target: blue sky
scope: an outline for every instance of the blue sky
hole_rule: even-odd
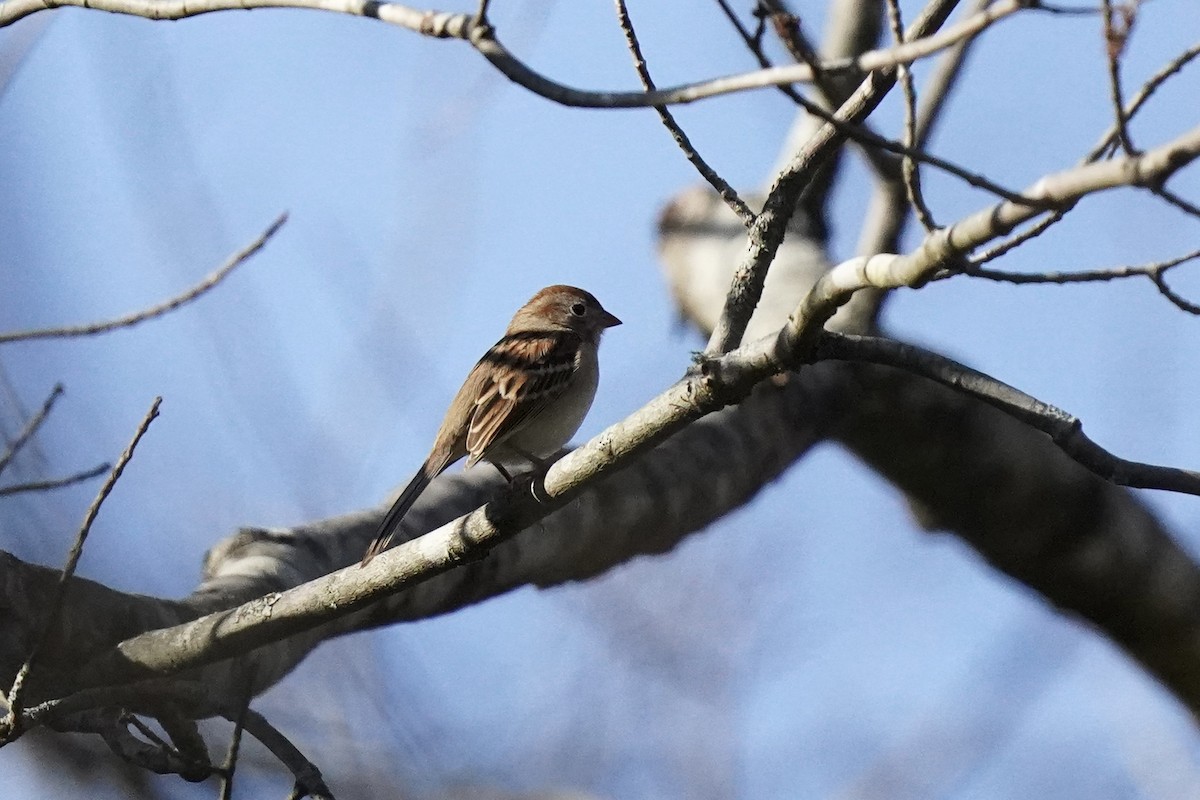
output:
[[[201,302],[159,321],[90,341],[21,343],[0,349],[4,419],[37,405],[57,380],[68,389],[23,471],[62,474],[116,457],[155,394],[164,396],[163,412],[97,523],[80,571],[126,591],[178,597],[195,585],[204,549],[240,525],[286,525],[377,504],[418,465],[457,383],[523,300],[548,282],[582,284],[627,323],[605,338],[601,391],[581,438],[632,411],[680,375],[700,340],[677,326],[654,256],[654,220],[664,201],[698,179],[651,113],[564,110],[508,84],[462,43],[429,40],[367,20],[289,10],[218,14],[170,24],[70,9],[30,18],[0,34],[0,54],[45,25],[0,95],[0,328],[9,329],[103,318],[148,305],[197,281],[287,209],[292,219],[266,250]],[[421,797],[466,783],[525,791],[571,787],[605,797],[875,797],[1100,797],[1168,798],[1197,776],[1198,737],[1184,710],[1110,645],[989,569],[957,539],[917,532],[898,493],[833,447],[823,447],[744,508],[667,556],[641,559],[585,585],[516,593],[455,615],[328,644],[264,699],[261,707],[328,771],[334,789],[390,779]],[[1200,322],[1171,307],[1146,283],[1034,288],[954,281],[896,294],[885,319],[889,330],[952,355],[1080,416],[1096,441],[1128,457],[1197,468]],[[984,39],[931,147],[1014,188],[1075,163],[1110,122],[1098,22],[1030,15],[1005,24]],[[1091,199],[1059,230],[998,264],[1005,269],[1071,269],[1162,259],[1197,247],[1200,225],[1131,191]],[[492,10],[503,40],[536,68],[576,86],[631,89],[637,85],[608,3],[522,4]],[[793,113],[778,93],[766,91],[681,108],[678,117],[712,165],[739,188],[766,183]],[[630,8],[659,85],[751,68],[714,6]],[[94,487],[3,501],[0,542],[22,558],[59,564]],[[1144,5],[1126,63],[1131,88],[1200,34],[1194,2],[1159,0]],[[1193,67],[1134,123],[1135,142],[1149,146],[1191,127],[1200,84]],[[868,189],[863,168],[851,158],[833,205],[834,257],[851,256]],[[926,192],[939,220],[953,220],[989,202],[986,196],[926,171]],[[4,750],[5,771],[55,796],[73,796],[30,747]],[[1145,493],[1185,543],[1200,550],[1197,500]],[[1200,300],[1200,278],[1185,266],[1174,284]],[[246,785],[282,786],[279,772],[249,770]],[[895,132],[899,106],[892,97],[879,114],[879,128]],[[207,793],[167,778],[156,783],[173,797]],[[796,6],[810,31],[824,24],[816,3]],[[1174,188],[1196,201],[1200,183],[1194,168]]]

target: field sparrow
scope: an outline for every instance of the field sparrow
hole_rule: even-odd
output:
[[[404,516],[432,479],[466,455],[468,468],[483,459],[493,463],[506,478],[510,477],[504,466],[531,464],[541,469],[545,459],[560,450],[578,430],[594,398],[598,381],[598,347],[603,330],[622,323],[587,292],[571,286],[556,285],[543,288],[516,312],[504,335],[475,365],[449,407],[427,459],[391,507],[361,563],[365,565],[388,546]]]

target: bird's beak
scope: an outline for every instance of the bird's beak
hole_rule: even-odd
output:
[[[600,311],[601,315],[599,321],[599,323],[602,329],[617,326],[622,324],[622,321],[614,315],[602,309]]]

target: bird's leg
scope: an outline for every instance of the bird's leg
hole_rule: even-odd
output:
[[[512,484],[513,482],[513,477],[500,463],[492,461],[494,462],[489,462],[501,475],[507,483]]]
[[[533,469],[521,477],[528,477],[530,481],[530,489],[535,499],[540,503],[548,502],[549,498],[544,489],[543,479],[549,468],[558,459],[554,457],[543,459],[512,445],[508,444],[508,448],[513,452],[530,463]],[[514,482],[510,480],[510,484]]]

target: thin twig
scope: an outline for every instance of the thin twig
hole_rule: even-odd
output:
[[[1100,13],[1100,9],[1093,6],[1063,6],[1051,3],[1042,2],[1039,0],[1034,0],[1035,5],[1041,10],[1056,15],[1079,16],[1092,16]]]
[[[1172,59],[1149,79],[1125,108],[1123,115],[1126,121],[1132,118],[1161,85],[1180,71],[1189,63],[1200,56],[1200,42],[1188,48]],[[1101,157],[1106,150],[1116,144],[1119,131],[1115,123],[1110,130],[1105,133],[1089,153],[1085,161],[1089,163]]]
[[[995,270],[969,269],[957,274],[1016,284],[1032,284],[1045,283],[1062,284],[1096,282],[1103,282],[1137,276],[1152,277],[1189,261],[1200,259],[1200,248],[1172,259],[1140,265],[1076,271],[1053,271],[1033,273],[1023,273]],[[933,280],[941,280],[948,276],[939,275]]]
[[[859,235],[856,254],[865,255],[898,250],[907,219],[908,206],[892,180],[877,182]],[[930,139],[951,92],[956,85],[969,51],[977,39],[971,38],[963,41],[940,56],[923,88],[917,114],[914,144],[916,148],[923,148]],[[974,13],[985,8],[990,0],[976,0],[968,13]]]
[[[240,708],[235,720],[229,748],[225,763],[220,773],[220,779],[219,800],[232,800],[232,794],[234,778],[246,716],[249,707],[251,696],[248,694]]]
[[[1195,315],[1200,315],[1200,305],[1193,304],[1178,294],[1167,285],[1164,275],[1165,270],[1161,270],[1151,274],[1151,278],[1162,295],[1175,305],[1185,312]]]
[[[901,163],[901,172],[907,198],[918,220],[927,231],[933,230],[938,227],[934,221],[932,213],[926,204],[920,189],[920,177],[915,162],[910,156],[903,156]],[[905,118],[903,144],[909,148],[915,147],[917,142],[916,121],[916,94],[910,69],[905,65],[899,65],[897,69],[898,80],[901,86],[904,99]],[[897,46],[902,45],[904,41],[903,25],[898,0],[887,0],[888,20]]]
[[[116,329],[130,327],[173,311],[193,301],[219,284],[235,269],[259,251],[287,220],[288,216],[286,212],[277,217],[256,240],[229,258],[222,266],[185,292],[147,309],[111,320],[81,325],[0,333],[0,344],[28,340],[85,336],[108,332]]]
[[[97,477],[110,469],[110,464],[104,463],[92,468],[78,473],[60,478],[0,486],[0,497],[32,492],[52,490],[69,486]]]
[[[49,610],[34,644],[16,676],[7,697],[8,711],[5,718],[0,721],[0,742],[10,741],[20,733],[19,724],[21,718],[23,690],[31,669],[51,633],[56,627],[68,586],[77,566],[84,544],[102,504],[112,491],[152,421],[158,416],[161,397],[156,397],[129,444],[112,469],[108,478],[87,510],[60,576]]]
[[[1007,253],[1028,241],[1040,235],[1063,219],[1074,205],[1054,210],[1023,231],[969,258],[968,262],[973,268],[989,262]]]
[[[1181,71],[1186,65],[1200,56],[1200,43],[1197,43],[1170,60],[1149,79],[1125,108],[1123,117],[1127,122],[1131,120],[1155,91],[1169,79]],[[1062,220],[1073,206],[1054,211],[1023,232],[992,247],[968,259],[972,265],[978,266],[993,260],[1041,234]],[[1118,147],[1119,128],[1114,124],[1082,159],[1081,164],[1093,163]],[[1196,209],[1185,201],[1166,191],[1163,187],[1159,187],[1159,197],[1174,204],[1186,213],[1195,214]]]
[[[1200,207],[1185,199],[1174,192],[1161,186],[1149,188],[1151,192],[1173,206],[1187,214],[1194,217],[1200,218]]]
[[[763,21],[760,17],[760,26],[758,31],[751,33],[742,22],[726,0],[716,0],[719,7],[741,39],[751,54],[763,69],[770,69],[775,66],[767,56],[763,49],[761,33]],[[818,69],[813,76],[813,84],[825,97],[826,101],[832,104],[831,95],[827,94],[828,83],[824,78],[823,74]],[[800,94],[789,84],[782,84],[774,87],[798,105],[802,102]]]
[[[47,417],[54,404],[64,391],[64,386],[60,383],[55,385],[39,411],[28,420],[20,432],[8,445],[4,452],[0,457],[0,474],[8,466],[19,451],[33,436]]]
[[[241,712],[244,730],[269,749],[273,755],[293,773],[295,784],[292,797],[310,796],[319,800],[333,800],[333,795],[325,783],[319,769],[283,734],[268,722],[262,714],[247,707]]]
[[[1117,140],[1121,148],[1127,155],[1135,152],[1128,129],[1121,79],[1121,59],[1134,23],[1136,11],[1135,0],[1130,0],[1130,4],[1120,6],[1119,10],[1122,17],[1122,24],[1118,25],[1115,18],[1118,9],[1112,0],[1102,0],[1104,31],[1110,95],[1114,111]]]
[[[666,106],[654,106],[659,118],[687,159],[716,191],[729,207],[747,227],[752,226],[757,216],[742,199],[730,184],[721,177],[700,155]],[[647,91],[654,91],[656,87],[650,74],[624,0],[615,0],[617,16],[641,83]]]
[[[896,163],[875,152],[874,148],[922,163],[955,176],[972,186],[1013,202],[1032,201],[982,175],[924,150],[923,146],[927,136],[922,133],[922,124],[918,123],[917,146],[912,146],[883,136],[874,131],[866,121],[852,123],[840,120],[830,111],[786,86],[781,86],[787,95],[811,115],[835,127],[837,131],[860,146],[877,178],[888,181],[901,175]],[[810,66],[814,73],[814,83],[832,106],[833,93],[812,48],[795,27],[793,15],[783,12],[775,12],[770,15],[776,20],[775,29],[791,54]],[[771,64],[753,38],[722,0],[718,0],[730,20],[760,64],[769,69]],[[964,50],[976,37],[966,37],[948,51],[950,65],[960,64]],[[922,118],[931,119],[937,113],[928,113]],[[982,11],[987,3],[982,3],[978,10]],[[936,107],[931,105],[929,111],[936,112]],[[944,75],[948,70],[939,70]]]
[[[916,250],[904,255],[879,254],[850,259],[823,273],[792,314],[780,337],[791,347],[813,342],[826,322],[860,290],[922,286],[944,269],[965,269],[965,255],[1036,217],[1039,213],[1029,206],[1004,202],[975,212],[947,227],[928,233]],[[1092,194],[1118,187],[1161,185],[1200,156],[1200,127],[1196,127],[1168,142],[1138,154],[1080,166],[1043,176],[1028,192],[1062,207],[1067,207]]]
[[[1166,284],[1164,276],[1166,272],[1177,266],[1200,258],[1200,250],[1195,250],[1176,258],[1140,265],[1068,272],[1057,272],[1024,273],[968,268],[960,273],[968,276],[1015,284],[1065,284],[1109,281],[1139,276],[1148,278],[1169,301],[1187,313],[1200,314],[1200,307],[1186,300],[1176,293]],[[940,280],[957,273],[947,273],[934,278]]]
[[[1123,459],[1102,448],[1083,433],[1082,423],[1077,417],[1031,396],[995,378],[928,350],[889,339],[848,335],[825,331],[821,335],[816,351],[817,358],[864,362],[897,367],[922,376],[982,401],[1047,434],[1064,453],[1093,473],[1115,484],[1135,488],[1155,489],[1200,495],[1200,472],[1141,463]]]

